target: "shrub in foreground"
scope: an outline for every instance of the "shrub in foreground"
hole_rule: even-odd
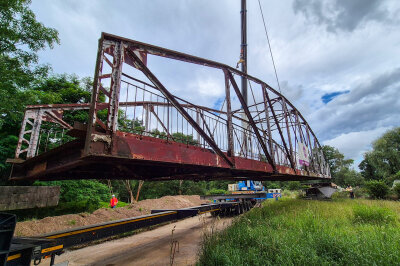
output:
[[[380,180],[372,180],[365,183],[368,192],[371,197],[375,199],[382,199],[386,198],[389,192],[389,188],[384,181]]]

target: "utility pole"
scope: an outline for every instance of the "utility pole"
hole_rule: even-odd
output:
[[[247,74],[247,15],[246,0],[241,0],[241,52],[240,57],[241,67],[241,71]],[[241,79],[241,92],[247,106],[248,103],[247,90],[247,80],[246,78],[242,76]],[[247,156],[248,149],[247,140],[247,136],[246,132],[243,132],[243,138],[244,156]],[[243,121],[242,123],[242,127],[246,129],[248,128],[248,123],[247,123]],[[243,111],[243,116],[242,116],[244,120],[247,120],[245,115]]]
[[[241,71],[247,74],[247,17],[246,0],[241,0],[241,59]],[[247,80],[245,77],[241,77],[241,91],[246,104],[248,103],[247,90]]]

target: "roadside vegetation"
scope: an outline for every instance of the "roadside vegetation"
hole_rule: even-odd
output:
[[[400,209],[400,203],[393,201],[385,201],[340,199],[329,201],[310,201],[295,199],[284,199],[280,201],[270,201],[264,202],[261,208],[255,208],[238,218],[231,227],[222,232],[206,237],[203,244],[198,265],[398,265],[400,261],[400,225],[399,221]]]

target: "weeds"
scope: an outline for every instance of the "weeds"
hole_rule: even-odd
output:
[[[286,199],[277,202],[273,201],[264,202],[262,208],[255,208],[235,221],[231,227],[206,239],[199,258],[198,265],[341,265],[398,265],[400,261],[400,227],[397,221],[400,213],[400,204],[396,202],[382,201],[340,199],[327,202]]]
[[[68,220],[68,225],[76,225],[76,221],[74,220],[70,220],[69,222]]]
[[[360,223],[368,223],[380,225],[391,224],[396,222],[397,220],[397,216],[395,212],[388,208],[384,208],[375,206],[359,205],[357,205],[353,207],[354,219],[354,221]]]
[[[175,255],[177,251],[179,254],[179,240],[178,242],[175,238],[174,240],[174,233],[176,226],[175,224],[173,228],[171,231],[171,235],[170,250],[170,266],[172,266],[174,263]]]

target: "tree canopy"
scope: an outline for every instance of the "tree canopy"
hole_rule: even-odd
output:
[[[35,15],[29,7],[31,1],[25,0],[7,0],[5,1],[0,1],[0,103],[0,129],[9,125],[6,120],[11,120],[11,124],[20,123],[20,113],[23,109],[25,104],[30,102],[32,96],[30,92],[25,90],[30,88],[38,81],[47,77],[50,69],[49,65],[39,65],[37,52],[48,47],[50,48],[59,43],[58,32],[52,28],[46,27],[41,23],[37,21]]]
[[[330,167],[331,173],[332,178],[334,183],[343,187],[350,186],[355,186],[363,184],[363,179],[361,175],[355,170],[350,168],[355,160],[350,159],[346,159],[344,155],[336,148],[332,147],[333,146],[323,145],[322,149],[326,159]]]
[[[398,127],[388,131],[382,136],[372,143],[372,150],[364,154],[364,159],[359,165],[361,172],[365,179],[370,180],[378,180],[383,179],[388,183],[392,183],[394,176],[400,172],[400,127]]]

